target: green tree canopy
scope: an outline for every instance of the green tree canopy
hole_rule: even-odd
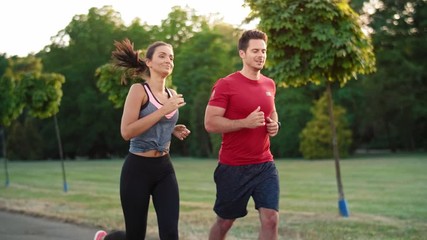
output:
[[[41,59],[31,55],[25,58],[13,57],[9,59],[9,64],[0,80],[1,82],[0,86],[1,90],[0,100],[1,125],[7,126],[20,115],[25,107],[29,114],[38,118],[45,118],[50,117],[58,112],[62,94],[62,85],[65,81],[64,76],[56,73],[43,73]]]
[[[253,11],[247,20],[260,19],[259,27],[267,33],[269,37],[268,51],[269,61],[267,66],[276,80],[283,85],[301,86],[311,82],[317,84],[338,81],[342,87],[349,80],[360,74],[370,73],[375,70],[375,60],[370,38],[363,33],[357,14],[349,6],[347,1],[311,0],[290,0],[286,1],[280,0],[244,0]]]

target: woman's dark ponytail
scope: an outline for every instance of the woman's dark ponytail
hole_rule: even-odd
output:
[[[112,53],[113,66],[124,69],[126,74],[133,76],[142,74],[143,79],[148,73],[148,68],[144,60],[140,59],[138,51],[134,50],[134,44],[127,38],[122,41],[113,41],[116,48]],[[125,76],[122,77],[122,83],[125,82]]]

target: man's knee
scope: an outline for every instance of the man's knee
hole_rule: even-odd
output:
[[[279,223],[279,215],[277,211],[270,209],[260,209],[260,215],[261,213],[260,219],[261,217],[261,222],[262,226],[266,228],[273,229],[277,228],[277,227]]]
[[[231,228],[235,220],[236,219],[225,219],[218,217],[217,218],[217,225],[223,230],[227,230]]]

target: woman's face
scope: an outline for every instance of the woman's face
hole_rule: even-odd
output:
[[[154,74],[161,75],[159,76],[165,77],[169,76],[172,72],[174,65],[173,59],[174,61],[173,49],[169,46],[163,45],[165,46],[158,46],[155,50],[152,59],[146,62],[150,70],[151,77]]]

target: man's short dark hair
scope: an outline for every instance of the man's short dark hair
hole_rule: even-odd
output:
[[[264,40],[267,44],[268,38],[267,34],[259,30],[248,30],[244,32],[243,32],[239,40],[238,45],[238,50],[241,50],[246,51],[248,47],[249,43],[249,40],[253,39],[257,39]]]

